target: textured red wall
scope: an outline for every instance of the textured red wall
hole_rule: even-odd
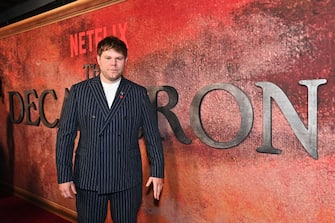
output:
[[[164,149],[166,160],[166,176],[163,194],[158,206],[153,203],[152,194],[147,194],[144,187],[143,203],[139,215],[139,222],[175,223],[232,222],[258,223],[267,222],[287,222],[330,223],[335,222],[335,203],[334,102],[334,46],[335,2],[330,0],[278,0],[274,1],[260,0],[212,0],[184,1],[129,0],[122,3],[12,36],[0,40],[0,72],[2,85],[0,107],[1,111],[0,122],[1,175],[3,180],[73,210],[75,202],[62,199],[57,190],[55,164],[55,146],[56,128],[48,128],[42,123],[38,126],[26,125],[27,113],[21,125],[8,122],[10,110],[8,92],[17,91],[24,97],[24,90],[36,89],[38,97],[30,96],[30,101],[36,103],[36,109],[31,108],[31,121],[39,117],[38,105],[41,93],[47,89],[54,89],[57,99],[48,94],[44,102],[46,118],[51,122],[59,118],[65,90],[73,84],[86,78],[83,64],[95,64],[95,42],[105,35],[114,34],[126,41],[129,47],[129,60],[126,77],[146,86],[173,86],[179,94],[178,104],[171,110],[176,114],[185,133],[193,142],[187,146],[177,140],[164,116],[159,115],[160,134],[164,137]],[[254,122],[250,134],[242,143],[230,149],[215,149],[208,146],[195,135],[190,123],[190,105],[197,91],[203,87],[218,82],[234,84],[243,90],[250,99],[254,114]],[[283,90],[306,125],[308,120],[307,88],[298,84],[299,80],[327,79],[328,81],[318,89],[318,160],[312,159],[300,143],[277,105],[273,103],[272,134],[273,146],[284,151],[279,155],[262,154],[255,151],[263,144],[263,131],[262,90],[254,84],[261,81],[272,82]],[[210,136],[217,141],[228,141],[234,137],[240,126],[239,108],[234,98],[224,91],[214,91],[204,98],[201,110],[203,124]],[[164,105],[168,99],[163,92],[159,97],[159,105]],[[19,103],[15,101],[15,113],[18,118]],[[148,164],[144,162],[145,177],[148,177]],[[74,44],[77,38],[81,38],[85,42]]]

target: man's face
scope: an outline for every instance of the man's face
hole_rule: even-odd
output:
[[[102,52],[101,56],[97,55],[97,61],[99,65],[101,71],[100,76],[102,81],[107,83],[111,83],[119,79],[121,76],[124,70],[126,64],[127,58],[125,58],[123,54],[118,52],[113,49],[110,49],[103,52]]]

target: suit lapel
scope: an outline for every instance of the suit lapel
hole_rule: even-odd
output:
[[[100,77],[99,76],[92,79],[91,78],[90,86],[92,90],[94,97],[102,111],[105,117],[108,115],[109,111],[107,100],[104,92],[103,89],[100,79]]]
[[[128,95],[127,94],[129,91],[131,85],[129,85],[127,80],[122,77],[120,84],[117,91],[112,105],[108,113],[103,126],[100,131],[100,135],[101,134],[109,123],[111,119],[116,113],[125,100]]]

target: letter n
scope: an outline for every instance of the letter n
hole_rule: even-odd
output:
[[[79,52],[78,39],[78,37],[75,33],[74,35],[70,35],[70,45],[71,57],[78,56]]]
[[[299,117],[296,111],[286,95],[279,87],[272,83],[268,82],[257,82],[255,86],[261,87],[263,90],[263,146],[257,149],[257,152],[265,153],[280,154],[282,150],[277,149],[272,146],[272,99],[276,102],[285,117],[293,130],[298,139],[301,143],[310,156],[311,156],[315,159],[318,159],[317,138],[317,92],[318,86],[327,82],[327,80],[323,79],[317,80],[300,80],[298,84],[307,86],[308,90],[308,126],[307,130],[304,124]]]

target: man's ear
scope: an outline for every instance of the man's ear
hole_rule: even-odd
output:
[[[100,67],[101,59],[101,55],[97,55],[96,59],[97,61],[97,63]]]

